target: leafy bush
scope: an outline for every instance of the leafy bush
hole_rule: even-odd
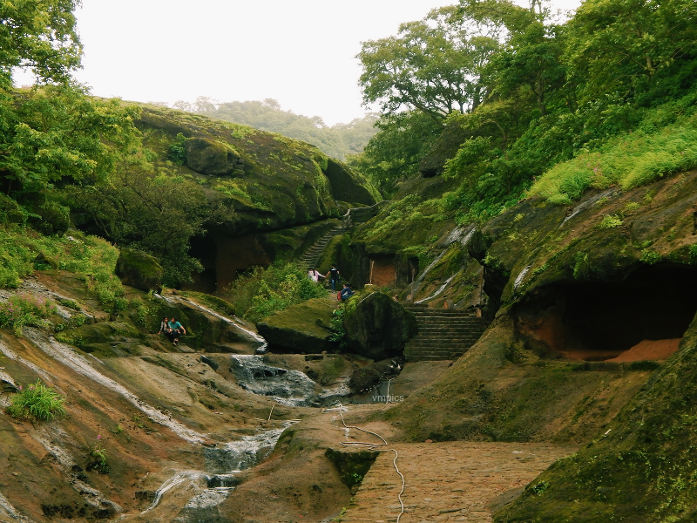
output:
[[[6,407],[6,412],[11,416],[18,419],[49,421],[66,415],[66,411],[64,407],[65,398],[56,393],[53,389],[42,384],[39,379],[35,384],[30,385],[25,389],[14,395],[10,405]]]
[[[315,283],[308,278],[306,272],[296,265],[291,263],[275,263],[267,268],[256,267],[243,275],[231,284],[226,291],[230,296],[230,301],[239,315],[251,321],[255,322],[274,312],[309,299],[326,296],[326,292],[322,286]]]
[[[16,334],[21,335],[22,327],[26,325],[33,326],[46,326],[45,319],[55,310],[55,306],[49,301],[33,295],[16,295],[10,297],[7,301],[0,303],[0,328],[12,328]]]
[[[186,154],[185,146],[186,138],[182,133],[178,133],[175,140],[169,147],[168,153],[169,159],[173,162],[178,165],[184,165],[187,159]]]

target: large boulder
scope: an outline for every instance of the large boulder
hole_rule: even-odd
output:
[[[187,166],[191,169],[199,173],[216,176],[220,176],[233,174],[244,175],[244,162],[240,156],[230,145],[209,139],[194,137],[186,140],[185,145]]]
[[[356,297],[348,302],[347,312],[344,318],[344,325],[349,351],[376,360],[382,360],[402,354],[407,341],[417,333],[417,325],[414,315],[388,296],[379,292],[373,292],[364,297]]]
[[[333,348],[327,338],[331,333],[329,327],[333,312],[337,306],[337,302],[327,298],[315,298],[277,312],[269,316],[257,325],[259,333],[266,339],[270,346],[296,352],[313,353],[318,353]]]
[[[379,194],[365,178],[345,165],[332,159],[328,159],[325,173],[331,185],[331,191],[335,200],[347,202],[354,204],[361,204],[371,206],[381,199]]]
[[[116,265],[115,272],[124,284],[144,291],[155,290],[161,286],[164,272],[157,259],[148,254],[138,250],[127,248],[122,248]]]

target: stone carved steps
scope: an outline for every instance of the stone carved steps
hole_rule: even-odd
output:
[[[456,359],[466,352],[482,335],[488,324],[485,319],[475,317],[471,312],[451,309],[430,309],[424,306],[408,305],[404,307],[415,315],[419,329],[418,335],[408,342],[405,351],[405,356],[408,361],[428,361]]]
[[[300,263],[309,270],[310,268],[315,267],[319,257],[322,252],[331,239],[335,236],[342,233],[344,229],[340,224],[329,231],[312,245],[303,255],[300,259]]]

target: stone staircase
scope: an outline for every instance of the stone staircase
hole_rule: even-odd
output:
[[[300,263],[307,269],[317,266],[316,265],[320,255],[326,246],[333,237],[343,232],[345,228],[341,225],[337,225],[326,233],[311,246],[303,255],[300,259]]]
[[[481,336],[488,324],[485,319],[476,317],[470,312],[461,310],[428,308],[424,306],[414,305],[408,305],[404,307],[415,315],[419,330],[418,334],[411,340],[407,344],[404,351],[407,361],[421,361],[454,360],[463,355]]]

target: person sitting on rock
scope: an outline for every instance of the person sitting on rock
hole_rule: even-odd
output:
[[[169,331],[170,331],[168,323],[168,319],[166,316],[161,322],[158,334],[161,335],[169,335]]]
[[[345,301],[349,299],[354,293],[349,283],[343,283],[343,288],[340,292],[340,299],[341,301]]]
[[[174,346],[176,346],[179,340],[179,335],[186,335],[186,329],[182,326],[180,322],[178,322],[174,316],[168,324],[170,331],[170,335]]]

